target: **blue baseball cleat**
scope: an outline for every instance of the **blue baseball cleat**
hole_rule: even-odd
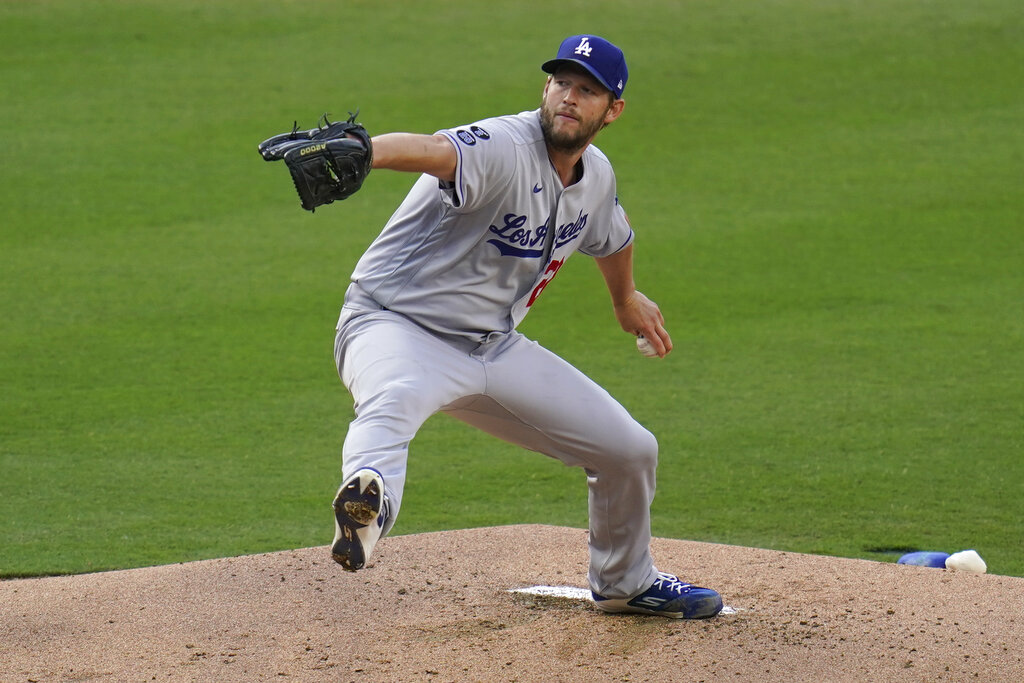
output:
[[[370,468],[362,468],[352,475],[340,486],[333,503],[336,526],[336,531],[331,550],[332,558],[346,570],[353,571],[363,568],[381,535],[388,514],[383,479],[379,472]]]
[[[599,609],[611,613],[629,613],[655,615],[672,618],[697,619],[713,617],[721,611],[723,604],[720,594],[713,590],[695,586],[682,582],[675,575],[659,572],[658,579],[647,589],[634,597],[617,599],[604,597],[593,593],[595,603]]]

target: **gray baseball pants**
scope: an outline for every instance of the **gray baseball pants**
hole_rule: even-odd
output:
[[[355,401],[355,418],[350,424],[343,448],[343,477],[367,466],[378,470],[384,478],[390,514],[384,533],[391,529],[401,506],[409,444],[423,423],[432,415],[441,411],[506,441],[585,469],[589,489],[589,580],[591,589],[608,598],[630,597],[643,590],[658,577],[650,552],[650,506],[654,498],[658,445],[654,436],[637,422],[609,393],[561,358],[517,332],[493,334],[481,345],[462,338],[440,337],[399,314],[350,293],[339,320],[334,351],[339,375]]]

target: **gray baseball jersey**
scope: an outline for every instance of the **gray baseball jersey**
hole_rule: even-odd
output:
[[[582,156],[582,178],[565,189],[548,158],[539,118],[539,110],[482,120],[471,125],[439,131],[451,140],[458,154],[455,182],[448,184],[423,174],[357,265],[351,279],[380,305],[402,314],[433,331],[482,341],[490,332],[514,330],[566,259],[576,251],[600,258],[629,246],[634,236],[617,198],[614,173],[606,156],[591,144]]]

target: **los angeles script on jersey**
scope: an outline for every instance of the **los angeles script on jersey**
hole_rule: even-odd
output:
[[[547,234],[547,225],[541,225],[534,228],[523,227],[528,223],[528,216],[509,213],[503,217],[503,226],[490,225],[488,230],[498,236],[489,240],[488,243],[494,245],[503,256],[511,256],[521,258],[540,258],[543,254],[544,241]],[[588,214],[581,209],[578,216],[574,221],[560,225],[555,235],[554,249],[558,249],[578,238],[587,222]]]

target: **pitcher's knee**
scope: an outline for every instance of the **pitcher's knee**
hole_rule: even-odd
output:
[[[648,471],[652,472],[656,469],[658,460],[658,443],[656,437],[649,431],[635,422],[631,429],[622,433],[619,438],[604,444],[604,453],[607,458],[606,469],[618,470],[624,472]]]
[[[657,468],[659,445],[655,436],[649,431],[638,425],[637,447],[634,452],[633,460],[636,467],[653,470]]]

